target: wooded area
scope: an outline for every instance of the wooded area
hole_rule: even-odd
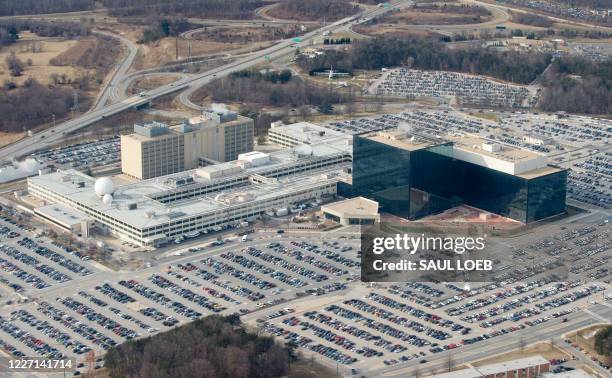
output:
[[[596,333],[595,338],[595,342],[594,346],[597,353],[601,355],[608,356],[612,356],[612,326],[608,326],[601,330]]]
[[[94,9],[95,3],[93,0],[7,0],[3,1],[0,1],[0,16],[9,16],[20,15],[37,14],[60,13],[67,12],[91,10]]]
[[[176,36],[195,27],[190,24],[186,18],[157,18],[149,21],[148,24],[153,25],[143,31],[141,42],[146,43],[150,43],[169,36]]]
[[[546,17],[533,13],[514,12],[510,12],[512,19],[512,21],[520,24],[540,27],[544,27],[548,28],[553,25],[553,21]]]
[[[272,337],[263,337],[247,332],[241,324],[238,316],[223,317],[212,315],[199,320],[151,337],[137,340],[128,341],[109,351],[105,357],[105,365],[111,377],[145,377],[218,378],[235,377],[272,378],[286,375],[291,351],[275,343]]]
[[[564,57],[555,60],[543,79],[542,84],[544,88],[540,102],[541,109],[548,111],[563,111],[580,113],[603,114],[612,114],[612,61],[596,62],[584,58],[572,57]]]
[[[9,36],[13,35],[22,31],[30,31],[42,37],[62,37],[71,39],[74,38],[89,35],[90,31],[89,27],[82,23],[63,21],[48,21],[25,19],[8,19],[4,20],[0,20],[0,30],[4,29],[8,32]]]
[[[359,11],[359,7],[345,0],[311,0],[307,1],[301,0],[287,0],[280,3],[280,5],[273,10],[272,14],[277,17],[304,20],[324,20],[322,19],[333,20],[343,18]]]
[[[346,52],[333,52],[321,55],[312,59],[302,56],[297,59],[300,67],[308,71],[324,69],[332,66],[350,71],[354,69],[380,69],[385,67],[402,66],[411,67],[416,69],[453,71],[485,75],[517,83],[526,84],[532,82],[547,66],[550,60],[550,55],[537,53],[501,52],[483,48],[450,49],[443,43],[434,38],[428,38],[410,37],[406,38],[380,37],[353,43],[353,47]]]
[[[208,0],[188,1],[146,0],[102,0],[102,4],[109,9],[112,16],[162,16],[166,15],[190,17],[211,18],[247,19],[253,17],[255,9],[266,4],[261,0]]]
[[[51,122],[53,114],[58,120],[66,116],[73,104],[73,96],[74,90],[61,87],[50,87],[43,85],[32,79],[28,79],[21,87],[14,89],[1,88],[0,91],[0,124],[0,131],[13,132],[20,132],[24,129],[31,129],[45,123]]]
[[[345,103],[352,100],[352,96],[337,91],[332,87],[323,87],[292,77],[290,71],[282,71],[276,74],[269,74],[265,75],[248,71],[241,71],[216,81],[203,88],[203,96],[210,96],[213,102],[232,102],[258,104],[276,107],[309,105],[318,107],[321,112],[330,112],[332,104]]]

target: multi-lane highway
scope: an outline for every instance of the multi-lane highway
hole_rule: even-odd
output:
[[[117,87],[124,79],[128,71],[132,65],[136,57],[138,50],[138,46],[128,39],[118,35],[106,32],[98,31],[96,33],[119,40],[127,49],[128,54],[117,66],[114,71],[110,80],[106,84],[98,96],[92,110],[100,110],[107,104],[113,88]]]
[[[0,149],[0,161],[9,161],[48,147],[62,140],[66,134],[74,132],[105,118],[129,109],[147,104],[153,99],[192,87],[200,87],[220,77],[225,76],[233,72],[249,68],[261,63],[290,54],[298,48],[310,45],[315,37],[327,31],[334,32],[342,30],[358,22],[359,18],[368,17],[375,17],[406,1],[404,0],[391,1],[389,7],[379,7],[361,12],[355,15],[342,19],[323,27],[307,33],[300,38],[299,43],[292,39],[284,40],[273,46],[253,53],[246,57],[198,75],[180,80],[157,88],[137,96],[130,97],[120,102],[98,109],[14,143]]]

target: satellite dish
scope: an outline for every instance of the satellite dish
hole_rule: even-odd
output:
[[[105,194],[102,198],[102,202],[106,205],[110,205],[112,203],[113,199],[112,195],[110,194]]]
[[[112,194],[114,190],[114,185],[112,181],[109,177],[104,177],[97,179],[94,185],[94,190],[96,194],[100,197],[104,197],[103,196],[108,194]]]

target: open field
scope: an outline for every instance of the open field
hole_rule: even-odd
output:
[[[271,41],[289,38],[299,35],[303,31],[296,25],[288,25],[279,27],[274,26],[270,27],[253,27],[233,28],[229,27],[209,28],[193,34],[193,39],[196,40],[210,41],[224,43],[248,43],[266,41]]]
[[[3,146],[14,142],[21,139],[26,134],[22,133],[12,133],[0,132],[0,146]]]
[[[381,23],[421,25],[452,25],[473,24],[486,22],[492,19],[491,13],[486,8],[475,6],[469,6],[440,4],[433,4],[391,13],[381,19]]]
[[[347,1],[339,0],[330,1],[326,0],[330,2],[326,8],[326,1],[320,1],[318,6],[319,10],[315,12],[314,8],[317,8],[317,5],[313,5],[309,8],[306,4],[302,7],[296,7],[305,11],[296,11],[294,7],[296,2],[280,3],[265,9],[263,13],[269,18],[285,20],[310,21],[319,21],[324,18],[328,21],[334,21],[358,12],[358,6]]]
[[[33,33],[25,32],[21,32],[19,41],[11,46],[0,48],[0,83],[9,80],[20,86],[23,82],[29,78],[33,78],[42,83],[47,84],[51,82],[50,76],[53,74],[61,75],[65,75],[70,78],[75,78],[80,75],[84,74],[88,71],[79,68],[68,66],[54,66],[50,64],[51,60],[67,52],[72,48],[86,42],[73,40],[67,40],[60,38],[51,38],[39,37]],[[24,64],[25,69],[22,75],[18,77],[11,77],[6,64],[6,59],[12,52],[15,52],[16,55]],[[32,65],[26,64],[31,59]],[[32,52],[33,49],[38,52]]]

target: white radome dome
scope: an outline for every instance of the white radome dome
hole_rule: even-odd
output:
[[[112,195],[110,194],[105,194],[102,198],[102,202],[106,205],[110,205],[112,203],[113,199]]]
[[[103,177],[98,179],[97,179],[94,186],[94,190],[96,194],[100,197],[102,197],[108,194],[112,194],[114,190],[114,185],[112,181],[109,177]]]

